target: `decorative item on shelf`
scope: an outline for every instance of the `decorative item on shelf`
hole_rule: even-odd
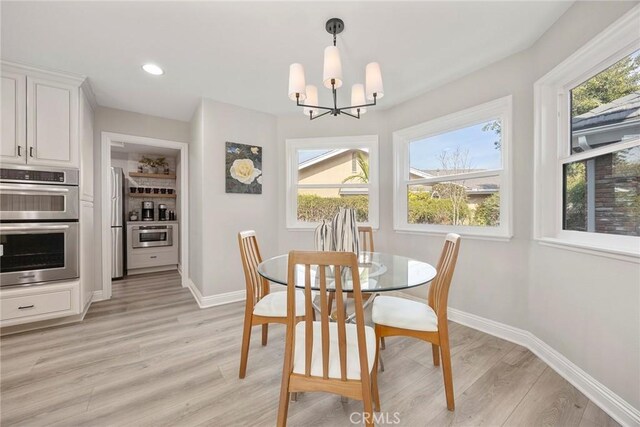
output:
[[[337,18],[331,18],[325,24],[326,31],[333,35],[333,45],[325,48],[324,53],[323,85],[332,92],[333,107],[318,106],[318,91],[316,86],[305,84],[305,76],[302,64],[296,63],[290,65],[288,97],[296,102],[297,106],[303,107],[303,114],[308,115],[311,120],[330,114],[336,116],[342,114],[359,119],[366,111],[366,107],[375,106],[378,99],[382,98],[384,94],[380,65],[376,62],[372,62],[366,65],[365,85],[361,84],[353,84],[351,92],[351,106],[337,107],[337,89],[343,85],[342,68],[339,51],[336,45],[336,35],[341,33],[345,28],[343,20]],[[318,114],[319,110],[326,110],[322,113]]]
[[[144,192],[144,188],[142,187],[137,187],[137,193],[142,193]]]
[[[136,187],[129,187],[130,191],[130,193],[135,193],[136,191]]]
[[[138,171],[142,173],[153,174],[159,174],[159,171],[162,171],[162,174],[169,175],[170,173],[169,164],[165,157],[159,157],[155,159],[149,157],[143,156],[139,161]]]
[[[138,221],[139,215],[137,210],[131,210],[129,214],[129,220],[132,221]]]
[[[262,194],[262,181],[263,177],[262,168],[262,147],[236,143],[226,142],[226,149],[225,163],[226,169],[226,184],[225,182],[226,193]]]
[[[173,195],[175,190],[170,188],[168,190],[167,188],[167,193],[171,195],[172,193]]]
[[[167,189],[165,188],[161,188],[160,191],[161,194],[165,194],[167,193]]]
[[[148,194],[149,192],[150,194],[152,189],[150,187],[146,187],[145,189],[144,187],[144,192]]]
[[[153,188],[153,193],[155,194],[159,194],[160,190],[159,188]]]

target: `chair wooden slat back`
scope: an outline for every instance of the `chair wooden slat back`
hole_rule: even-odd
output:
[[[437,274],[429,289],[429,305],[433,308],[437,315],[439,324],[446,325],[447,314],[448,294],[458,255],[460,236],[450,232],[446,237],[439,261],[436,268]]]
[[[262,262],[262,258],[260,252],[255,232],[252,229],[238,233],[238,239],[246,285],[246,297],[248,306],[252,307],[269,292],[268,283],[258,274],[258,265]]]
[[[359,247],[360,251],[371,252],[375,252],[374,246],[373,233],[372,227],[368,226],[358,226],[359,238]]]
[[[305,377],[311,377],[311,373],[313,341],[313,310],[311,306],[312,268],[317,265],[317,275],[314,279],[319,286],[322,366],[322,379],[329,379],[330,333],[330,318],[331,314],[328,302],[328,295],[331,291],[327,285],[327,275],[332,268],[335,281],[335,298],[337,305],[337,318],[335,323],[338,336],[338,349],[340,364],[340,376],[342,381],[347,381],[347,343],[345,306],[343,286],[349,276],[353,284],[352,290],[348,291],[353,293],[358,348],[361,370],[361,380],[368,382],[369,378],[362,294],[361,292],[357,258],[355,254],[350,252],[316,252],[290,251],[288,261],[288,295],[287,300],[288,317],[285,353],[285,359],[292,362],[295,349],[295,331],[297,322],[295,318],[295,281],[297,266],[303,266],[307,307],[304,320],[305,324]],[[293,364],[289,363],[286,374],[290,374],[293,368]]]

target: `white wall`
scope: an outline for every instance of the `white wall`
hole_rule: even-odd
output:
[[[201,103],[192,121],[193,137],[190,153],[190,202],[191,279],[204,296],[243,290],[245,286],[236,234],[241,230],[256,229],[263,257],[276,255],[278,232],[274,226],[277,222],[278,174],[276,135],[276,116],[205,99]],[[225,142],[233,142],[263,147],[263,191],[262,195],[248,194],[225,194]]]
[[[94,168],[94,195],[95,213],[94,224],[101,224],[101,217],[104,210],[102,206],[101,181],[102,172],[101,167],[101,138],[102,132],[110,132],[184,142],[190,142],[191,123],[103,107],[98,107],[95,112],[94,121],[94,155],[95,159]],[[95,236],[97,259],[102,261],[102,247],[100,243],[102,239],[101,226],[95,226]],[[102,265],[99,261],[96,266],[97,271],[97,277],[102,278]],[[102,287],[102,281],[97,279],[94,291],[100,291]]]
[[[372,109],[361,122],[346,117],[321,119],[310,123],[300,115],[278,117],[278,134],[279,162],[285,162],[284,140],[290,138],[354,135],[378,133],[381,153],[380,229],[376,236],[376,249],[397,253],[435,262],[441,249],[442,238],[416,234],[401,234],[393,231],[392,212],[392,132],[507,95],[513,95],[513,117],[514,237],[509,242],[463,239],[449,306],[532,332],[634,406],[640,407],[640,272],[637,264],[541,246],[532,240],[533,136],[533,85],[535,81],[636,4],[632,2],[577,2],[529,49],[385,111]],[[283,167],[279,179],[279,254],[291,249],[312,247],[312,231],[286,231],[284,219],[285,176]],[[426,289],[419,288],[412,293],[426,297]]]

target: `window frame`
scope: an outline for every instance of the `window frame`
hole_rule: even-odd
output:
[[[512,95],[504,97],[410,127],[393,132],[394,184],[394,230],[400,232],[442,235],[454,231],[466,237],[494,240],[509,240],[512,236],[512,162],[511,158],[512,136]],[[408,219],[408,185],[435,182],[449,182],[470,178],[500,176],[500,225],[495,227],[425,224],[409,224]],[[498,169],[414,180],[408,180],[410,168],[409,144],[419,138],[427,138],[497,119],[501,120],[501,145],[502,167]]]
[[[362,135],[358,136],[326,137],[289,139],[285,140],[286,180],[286,195],[285,199],[286,227],[290,230],[314,230],[320,222],[304,222],[297,219],[298,188],[368,188],[369,203],[368,222],[362,224],[378,230],[379,224],[379,154],[378,135]],[[317,184],[298,184],[298,150],[350,149],[354,148],[367,148],[369,152],[369,183]]]
[[[636,7],[602,32],[537,81],[534,86],[534,239],[541,244],[640,263],[640,237],[581,231],[565,230],[563,226],[564,213],[563,168],[565,164],[588,159],[640,145],[640,139],[617,143],[575,154],[571,154],[571,90],[585,81],[636,51],[640,42],[640,36],[637,30],[637,23],[640,18],[640,8]]]

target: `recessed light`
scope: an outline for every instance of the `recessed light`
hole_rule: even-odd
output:
[[[151,63],[147,63],[142,66],[143,70],[144,70],[148,73],[154,75],[160,75],[164,74],[164,72],[162,68],[161,68],[157,65]]]

